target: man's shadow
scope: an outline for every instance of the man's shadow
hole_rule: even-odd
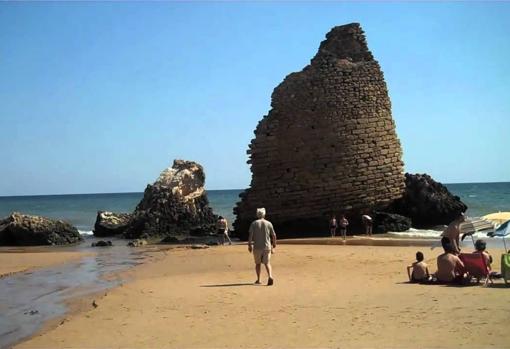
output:
[[[253,283],[231,283],[229,284],[220,284],[204,285],[199,286],[201,287],[231,287],[250,286],[260,286]]]

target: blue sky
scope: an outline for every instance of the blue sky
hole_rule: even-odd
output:
[[[407,3],[350,2],[290,3],[242,2],[59,3],[3,3],[0,8],[0,195],[14,195],[140,191],[176,158],[195,160],[205,166],[208,189],[246,188],[251,180],[246,151],[257,122],[269,111],[271,91],[289,73],[301,70],[315,54],[326,33],[335,25],[360,22],[366,33],[369,46],[382,68],[389,88],[398,135],[402,142],[406,172],[425,172],[442,182],[473,182],[510,181],[510,3]]]

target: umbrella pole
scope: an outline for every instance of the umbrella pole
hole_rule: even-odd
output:
[[[508,251],[505,240],[505,238],[503,235],[503,240],[505,251],[506,254]]]
[[[471,235],[472,242],[475,249],[476,249],[475,241],[474,240],[473,235]]]

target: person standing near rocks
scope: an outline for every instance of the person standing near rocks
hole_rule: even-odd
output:
[[[340,230],[340,232],[342,236],[344,241],[346,240],[346,235],[347,227],[349,224],[349,223],[346,217],[342,213],[342,215],[339,222]]]
[[[255,284],[260,284],[261,263],[264,263],[268,276],[268,280],[267,285],[269,286],[273,285],[274,281],[272,273],[272,267],[270,263],[271,255],[276,247],[276,235],[272,223],[265,219],[266,212],[265,208],[258,208],[256,214],[258,219],[252,222],[249,229],[248,247],[248,251],[253,254],[256,267],[255,266],[257,278]]]
[[[336,217],[337,216],[333,215],[330,220],[329,225],[330,227],[330,231],[331,237],[335,237],[336,235],[337,224]]]
[[[362,214],[362,222],[365,228],[365,233],[369,236],[373,235],[372,234],[372,229],[373,223],[372,216],[371,218],[368,214],[364,214],[363,216]]]
[[[452,250],[451,252],[455,254],[460,254],[460,236],[461,232],[460,225],[465,221],[465,217],[462,212],[455,220],[451,222],[441,235],[443,237],[447,237],[450,241],[451,246]]]
[[[219,240],[218,243],[222,245],[224,245],[226,238],[229,242],[229,245],[232,245],[232,242],[228,234],[228,224],[227,220],[223,217],[219,216],[217,223],[217,235]]]

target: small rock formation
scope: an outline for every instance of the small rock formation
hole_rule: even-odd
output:
[[[204,244],[194,244],[189,247],[192,249],[208,249],[209,247],[208,245]]]
[[[131,219],[131,214],[123,213],[115,213],[107,211],[98,211],[94,228],[94,236],[101,237],[112,236],[116,235],[123,234],[128,227]]]
[[[77,229],[68,223],[61,220],[56,220],[38,216],[27,215],[15,212],[8,217],[0,221],[0,245],[7,246],[51,245],[63,245],[76,243],[81,241],[82,239]]]
[[[205,176],[202,166],[195,162],[180,160],[175,160],[172,167],[164,170],[156,181],[145,189],[144,196],[133,213],[129,226],[123,235],[128,238],[151,237],[158,236],[163,237],[171,235],[206,235],[214,232],[216,218],[208,204],[207,196],[204,188]]]
[[[132,247],[140,247],[146,245],[147,245],[147,241],[143,239],[138,239],[128,242],[127,246]]]
[[[218,245],[218,237],[214,235],[210,235],[208,236],[168,236],[164,238],[159,242],[162,244],[197,244]]]
[[[377,212],[377,210],[374,214],[373,233],[401,232],[405,231],[411,228],[411,219],[397,214],[393,214],[385,212]]]
[[[413,174],[405,173],[405,182],[406,188],[403,197],[393,202],[388,211],[393,212],[411,218],[413,227],[422,228],[448,224],[456,218],[461,213],[467,211],[467,206],[462,202],[458,196],[452,195],[444,185],[435,181],[427,174]]]
[[[288,75],[272,94],[272,109],[259,123],[249,149],[252,176],[251,187],[240,195],[241,199],[234,211],[237,217],[234,226],[237,236],[246,239],[249,224],[255,219],[256,207],[265,207],[278,234],[282,237],[291,237],[327,234],[329,214],[343,212],[351,216],[357,215],[364,210],[387,204],[403,195],[404,185],[403,167],[400,143],[396,135],[386,83],[379,65],[368,48],[363,31],[358,23],[354,23],[333,28],[320,45],[318,53],[302,71]]]
[[[100,240],[96,242],[93,242],[91,245],[91,247],[109,247],[113,246],[112,242],[108,240],[109,241]]]

